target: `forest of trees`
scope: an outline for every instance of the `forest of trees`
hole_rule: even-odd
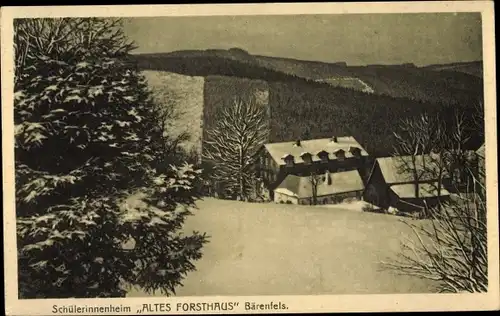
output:
[[[351,90],[339,89],[331,89],[322,87],[298,86],[289,84],[273,83],[270,87],[270,100],[272,127],[270,138],[273,141],[286,141],[300,138],[304,139],[313,138],[330,137],[334,135],[350,135],[355,137],[371,155],[377,157],[391,155],[394,144],[394,123],[402,118],[409,118],[417,116],[424,112],[431,114],[446,113],[450,114],[456,111],[464,112],[465,108],[473,107],[473,104],[463,105],[459,104],[447,106],[413,101],[407,99],[376,95],[370,95]],[[471,148],[478,148],[482,142],[482,138],[479,132],[471,135],[471,140],[467,145]],[[467,111],[471,116],[465,118],[471,122],[473,111]],[[443,115],[445,119],[450,115]]]
[[[482,79],[465,73],[450,71],[434,71],[429,69],[412,67],[407,67],[402,66],[361,66],[351,67],[353,75],[367,83],[370,86],[379,94],[391,96],[395,98],[405,98],[425,102],[436,103],[444,105],[463,104],[474,102],[482,95],[483,88]]]
[[[299,139],[306,139],[330,137],[334,135],[343,136],[354,136],[373,157],[391,156],[395,142],[393,123],[402,118],[409,118],[417,116],[424,112],[431,114],[461,112],[468,114],[466,120],[470,121],[474,119],[473,114],[478,111],[469,111],[482,103],[444,105],[413,101],[405,98],[395,98],[387,96],[368,94],[349,89],[333,88],[326,85],[313,85],[309,83],[293,82],[267,82],[240,78],[217,76],[208,76],[205,82],[204,95],[204,124],[207,129],[216,121],[218,108],[230,105],[235,95],[245,96],[260,91],[268,91],[268,102],[270,121],[270,127],[269,142],[289,141]],[[478,130],[471,134],[471,138],[467,144],[471,148],[478,148],[483,142],[482,133]],[[448,119],[451,115],[442,115],[443,119]]]
[[[208,76],[213,75],[230,76],[253,79],[258,79],[272,81],[289,81],[292,77],[286,74],[255,65],[249,64],[243,62],[216,57],[209,56],[205,57],[175,57],[149,56],[146,58],[141,58],[140,55],[137,57],[139,69],[143,69],[167,71],[194,76]],[[293,80],[307,80],[296,77]]]

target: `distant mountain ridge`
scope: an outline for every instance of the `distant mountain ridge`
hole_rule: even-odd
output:
[[[310,66],[332,66],[330,65],[341,67],[405,67],[426,69],[439,70],[444,70],[462,71],[468,74],[473,73],[478,76],[482,76],[482,70],[483,64],[481,60],[477,61],[457,62],[438,64],[432,64],[420,66],[417,66],[413,63],[391,64],[369,64],[352,66],[343,61],[333,62],[328,62],[311,60],[307,60],[285,57],[280,57],[261,55],[253,55],[246,51],[240,48],[231,48],[229,49],[182,50],[175,51],[164,53],[144,53],[134,54],[137,56],[149,56],[161,54],[166,57],[202,57],[213,56],[226,58],[236,60],[240,60],[255,61],[260,62],[263,66],[267,60],[267,62],[280,60],[284,62],[297,63],[303,63]]]
[[[483,78],[483,61],[473,61],[471,62],[464,62],[444,64],[436,64],[425,66],[424,68],[430,69],[438,71],[450,71],[461,72],[481,78]]]
[[[314,82],[324,82],[333,86],[395,97],[400,97],[427,102],[433,102],[451,104],[461,102],[475,102],[482,97],[483,86],[482,79],[482,61],[418,67],[410,63],[395,65],[380,65],[350,66],[343,62],[328,63],[319,61],[312,61],[257,55],[253,55],[240,48],[227,49],[185,50],[166,53],[138,54],[131,56],[138,61],[140,69],[163,70],[193,76],[221,75],[269,81],[279,81],[304,80]]]

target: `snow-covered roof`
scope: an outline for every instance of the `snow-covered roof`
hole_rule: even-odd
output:
[[[317,154],[323,151],[328,152],[328,158],[333,160],[338,158],[333,154],[339,150],[344,150],[346,158],[352,157],[354,155],[351,151],[355,148],[359,148],[361,156],[368,156],[368,154],[364,148],[351,136],[347,136],[343,137],[338,137],[335,142],[330,138],[326,138],[306,140],[300,140],[300,146],[297,146],[297,142],[293,141],[288,142],[270,143],[264,145],[266,149],[278,165],[285,165],[283,158],[288,155],[293,155],[295,163],[300,163],[304,162],[301,156],[304,153],[312,153],[312,161],[320,161],[321,159]]]
[[[376,161],[387,184],[406,183],[415,181],[413,173],[413,169],[415,168],[418,174],[419,181],[428,181],[437,180],[438,168],[438,157],[434,155],[419,155],[415,157],[415,165],[413,167],[412,156],[405,156],[389,157],[377,158]]]
[[[319,179],[319,183],[317,185],[317,197],[326,196],[341,193],[357,191],[362,191],[364,188],[363,182],[358,171],[356,170],[341,172],[329,173],[330,181],[326,183],[325,174],[318,175]],[[299,198],[308,198],[312,197],[312,188],[311,178],[308,176],[304,176],[288,175],[283,181],[274,191]]]
[[[416,198],[416,188],[415,184],[401,184],[395,185],[390,186],[391,190],[400,198]],[[432,183],[419,183],[418,188],[419,198],[423,198],[436,197],[438,196],[438,189],[437,191],[438,183],[436,182]],[[441,187],[441,192],[440,196],[448,196],[451,194],[447,190]]]

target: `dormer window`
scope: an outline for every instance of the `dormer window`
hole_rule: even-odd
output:
[[[294,159],[293,155],[289,154],[286,155],[281,158],[285,161],[287,167],[292,167],[294,164]]]
[[[302,158],[305,164],[311,164],[312,162],[312,155],[309,153],[307,152],[305,152],[301,154],[301,158]]]
[[[336,151],[335,150],[334,154],[336,157],[338,161],[342,161],[345,160],[345,151],[341,149],[340,149]]]
[[[361,149],[357,147],[350,147],[349,150],[352,155],[356,158],[360,158],[361,156]]]
[[[328,156],[328,152],[327,152],[323,150],[319,152],[318,151],[317,156],[320,158],[322,163],[327,163],[329,159]]]

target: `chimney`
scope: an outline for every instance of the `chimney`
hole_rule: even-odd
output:
[[[329,170],[327,169],[325,173],[325,182],[324,180],[325,185],[331,185],[332,183],[332,182]]]
[[[337,143],[338,141],[338,140],[337,136],[333,136],[331,139],[332,142]]]

